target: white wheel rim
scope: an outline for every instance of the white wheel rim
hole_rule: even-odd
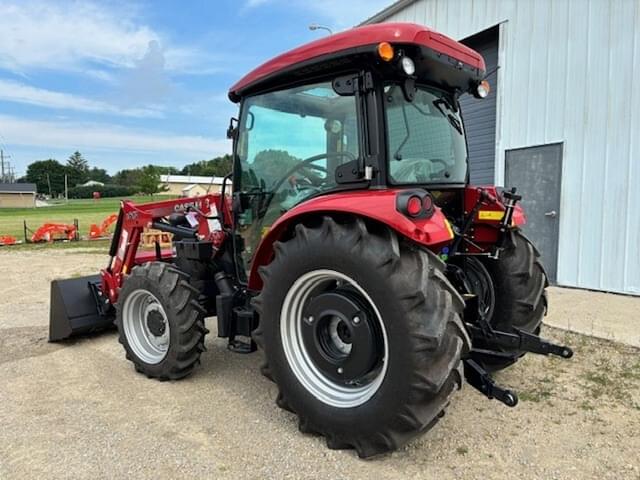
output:
[[[324,403],[337,408],[352,408],[366,403],[378,390],[382,384],[387,371],[388,347],[387,335],[379,310],[366,291],[355,281],[347,275],[333,270],[322,269],[308,272],[297,279],[290,288],[285,297],[280,315],[280,331],[284,352],[289,365],[297,379],[309,393]],[[382,364],[374,378],[365,385],[359,386],[347,386],[339,384],[330,379],[317,368],[309,354],[302,337],[301,326],[303,319],[303,309],[313,290],[324,284],[333,281],[341,282],[355,288],[366,301],[374,313],[383,336],[384,350]]]
[[[170,336],[170,327],[166,313],[156,296],[147,290],[139,289],[129,294],[125,300],[123,307],[122,320],[125,336],[132,351],[144,362],[150,364],[160,363],[165,357],[168,351]],[[162,335],[154,335],[149,328],[147,318],[152,311],[160,314],[164,328]]]

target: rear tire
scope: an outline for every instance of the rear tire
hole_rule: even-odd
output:
[[[361,218],[349,224],[339,224],[329,217],[324,217],[319,225],[311,228],[300,224],[296,226],[294,237],[284,243],[276,242],[274,261],[259,270],[265,287],[253,302],[260,314],[260,325],[253,336],[265,355],[264,374],[279,386],[277,405],[298,414],[300,431],[325,435],[328,448],[355,448],[361,458],[395,450],[417,435],[431,428],[443,414],[452,394],[461,387],[463,376],[461,357],[469,351],[470,343],[462,322],[463,300],[444,276],[444,264],[433,254],[399,242],[395,233],[384,227],[375,233],[369,231]],[[341,381],[325,368],[314,349],[327,342],[318,333],[317,344],[308,339],[294,346],[300,332],[322,332],[323,314],[312,320],[304,314],[324,295],[344,294],[347,300],[354,299],[364,313],[356,324],[366,320],[378,360],[369,372],[356,380]],[[351,325],[349,340],[336,342],[344,355],[332,364],[341,376],[340,368],[368,348],[358,340],[357,326]],[[327,307],[332,319],[341,313],[338,302]],[[307,283],[314,278],[330,279],[323,283]],[[303,324],[310,321],[318,323],[314,330]],[[297,349],[303,354],[291,353]]]
[[[520,230],[512,230],[509,234],[508,246],[503,250],[497,260],[484,259],[484,264],[493,280],[495,293],[495,302],[490,322],[493,328],[511,333],[516,328],[529,333],[537,334],[540,330],[543,318],[546,313],[547,305],[546,288],[548,284],[547,276],[540,260],[540,255],[531,242],[524,236]],[[515,355],[510,359],[483,360],[484,367],[491,371],[496,371],[510,366],[526,353],[519,350],[503,350]]]
[[[200,354],[205,351],[204,338],[208,331],[204,325],[204,310],[198,302],[198,290],[190,284],[188,275],[169,264],[161,262],[149,262],[134,268],[121,289],[116,309],[116,323],[119,334],[119,340],[126,352],[126,358],[132,362],[136,370],[150,378],[155,378],[162,381],[180,379],[189,375],[200,362]]]

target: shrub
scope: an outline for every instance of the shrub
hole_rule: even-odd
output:
[[[105,198],[110,197],[117,197],[135,195],[141,188],[134,186],[126,186],[111,184],[106,184],[103,186],[81,186],[70,188],[68,191],[68,195],[70,199],[83,199],[92,198],[94,192],[99,192],[101,196]]]

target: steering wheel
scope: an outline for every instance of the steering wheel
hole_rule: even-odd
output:
[[[443,178],[442,172],[446,172],[450,165],[445,160],[438,158],[429,159],[423,158],[405,158],[400,161],[401,165],[392,176],[397,180],[409,181],[413,176],[417,182],[425,181],[419,177],[432,179]],[[431,164],[441,164],[443,168],[434,173],[431,168]]]
[[[356,161],[356,156],[350,152],[344,151],[346,152],[327,152],[312,156],[302,160],[287,171],[277,183],[273,186],[272,191],[277,192],[284,182],[288,180],[292,175],[303,168],[308,167],[328,174],[328,169],[318,165],[313,165],[313,162],[324,158],[339,157],[346,157]]]

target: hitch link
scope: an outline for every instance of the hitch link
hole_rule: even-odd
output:
[[[544,355],[555,355],[567,359],[573,357],[573,351],[570,347],[553,343],[543,339],[537,335],[515,328],[513,333],[495,330],[485,331],[481,328],[472,325],[468,325],[468,330],[472,337],[480,339],[487,344],[487,349],[492,350],[503,348],[518,350]]]
[[[468,383],[479,391],[489,399],[495,399],[510,407],[515,407],[518,402],[518,396],[514,391],[501,387],[493,380],[488,372],[472,359],[466,359],[464,362],[464,371],[465,377]]]

